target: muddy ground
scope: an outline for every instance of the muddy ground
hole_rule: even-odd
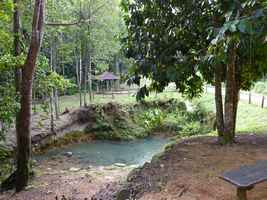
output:
[[[135,195],[136,199],[147,200],[235,200],[236,188],[222,180],[219,177],[222,173],[229,170],[238,168],[243,165],[253,164],[260,160],[267,160],[267,136],[262,136],[249,135],[238,137],[237,144],[230,146],[221,146],[216,143],[216,138],[212,137],[204,137],[185,140],[179,142],[166,150],[166,152],[141,168],[130,172],[131,168],[107,167],[101,167],[75,170],[75,169],[70,170],[71,167],[79,168],[79,163],[76,163],[72,158],[51,160],[39,163],[37,167],[37,176],[33,181],[27,191],[11,196],[12,192],[0,196],[0,200],[51,200],[63,195],[70,198],[83,200],[86,198],[91,199],[94,194],[99,197],[104,193],[112,190],[105,200],[114,199],[112,196],[118,188],[122,189],[118,182],[124,182],[129,172],[127,186],[122,187],[131,190]],[[248,192],[248,198],[255,200],[267,200],[267,182],[259,184],[252,190]]]

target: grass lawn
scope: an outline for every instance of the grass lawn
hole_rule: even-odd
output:
[[[240,101],[238,109],[237,120],[237,132],[241,134],[242,133],[256,133],[258,134],[263,133],[267,133],[267,108],[262,109],[260,106],[251,105],[242,101]],[[214,96],[205,94],[204,96],[200,98],[200,100],[206,108],[210,110],[215,111],[215,109]]]
[[[136,98],[133,94],[127,95],[129,94],[114,95],[114,97],[113,99],[111,95],[102,95],[98,94],[97,96],[96,94],[92,102],[92,103],[99,104],[104,104],[110,102],[117,102],[121,104],[135,104],[136,102]],[[79,106],[79,94],[71,96],[66,96],[60,97],[60,107],[61,111],[65,109],[66,108],[78,108]],[[180,98],[180,96],[178,93],[174,92],[165,92],[163,93],[158,94],[152,93],[146,100],[146,101],[161,100],[173,98]]]

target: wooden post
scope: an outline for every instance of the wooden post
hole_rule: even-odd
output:
[[[253,103],[250,101],[252,101],[251,98],[251,92],[249,92],[249,104]]]
[[[247,189],[239,188],[237,188],[237,200],[247,200]]]
[[[265,96],[263,96],[262,99],[262,103],[261,107],[264,108],[265,98]]]

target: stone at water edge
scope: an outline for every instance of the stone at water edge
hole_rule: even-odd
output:
[[[111,170],[109,171],[113,170],[116,170],[118,168],[115,166],[107,166],[106,165],[105,170]]]
[[[80,168],[79,168],[72,167],[68,170],[72,172],[77,172],[81,170]]]
[[[66,152],[65,151],[64,156],[68,157],[72,157],[73,155],[73,153],[71,152]]]
[[[122,190],[117,193],[117,195],[116,200],[126,200],[130,198],[131,196],[131,192],[129,190],[125,189]]]
[[[123,163],[115,163],[114,166],[119,167],[126,167],[127,165]]]

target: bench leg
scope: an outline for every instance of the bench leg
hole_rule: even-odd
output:
[[[237,188],[237,200],[247,200],[247,189],[245,189]]]

